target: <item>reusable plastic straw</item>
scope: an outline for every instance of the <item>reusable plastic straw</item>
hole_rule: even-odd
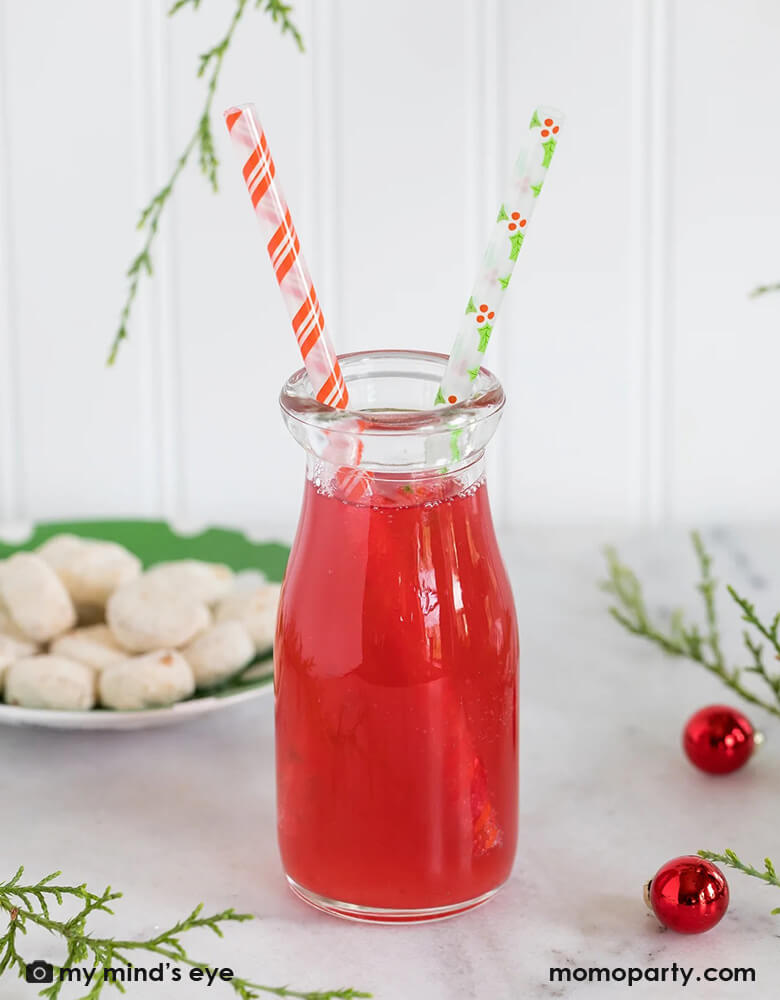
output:
[[[243,174],[257,219],[269,239],[267,247],[276,278],[291,319],[294,333],[317,400],[326,405],[342,409],[348,406],[348,393],[336,354],[329,337],[311,277],[300,249],[300,243],[292,222],[289,209],[276,176],[276,168],[254,105],[249,104],[230,108],[224,114],[228,131],[241,158]]]
[[[558,140],[563,121],[562,112],[549,107],[538,107],[534,112],[529,125],[529,140],[516,161],[508,191],[498,213],[496,223],[474,284],[435,402],[439,404],[452,404],[468,398],[472,391],[472,384],[477,377],[502,302],[522,246]]]

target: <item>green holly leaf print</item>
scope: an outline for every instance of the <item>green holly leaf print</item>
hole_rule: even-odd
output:
[[[498,281],[501,286],[505,291],[510,281],[512,275],[511,273],[503,277],[498,277]]]
[[[444,405],[445,401],[441,387],[439,387],[435,400],[435,405]]]
[[[508,220],[508,215],[505,208],[504,204],[502,202],[496,221],[497,222]]]
[[[529,125],[529,128],[540,127],[542,123],[540,119],[536,110],[535,110]]]
[[[517,260],[519,252],[524,240],[524,233],[518,232],[510,236],[511,247],[510,256],[510,260],[515,261]]]
[[[487,323],[479,329],[479,342],[478,349],[480,353],[485,353],[492,331],[492,326]]]
[[[477,366],[468,370],[470,381],[475,381],[479,374],[479,366]]]
[[[474,302],[473,297],[470,297],[467,306],[465,310],[465,314],[474,313],[477,311],[476,306]]]
[[[557,144],[555,139],[551,138],[541,145],[544,151],[544,156],[542,166],[546,168],[549,167],[551,160]]]
[[[539,184],[535,185],[531,185],[531,189],[535,198],[538,198],[544,182],[540,182]]]

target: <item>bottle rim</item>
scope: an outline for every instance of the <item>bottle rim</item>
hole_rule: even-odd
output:
[[[422,409],[350,407],[337,410],[316,400],[306,368],[300,368],[289,377],[281,389],[279,400],[282,411],[289,419],[311,427],[326,430],[338,430],[339,434],[360,436],[407,435],[435,435],[469,426],[499,414],[505,403],[504,390],[496,375],[482,366],[473,382],[473,395],[467,399],[453,404],[434,405],[433,400],[449,360],[447,355],[435,352],[411,350],[369,350],[338,355],[346,383],[353,396],[359,395],[360,383],[370,380],[416,379],[430,386],[431,407]]]

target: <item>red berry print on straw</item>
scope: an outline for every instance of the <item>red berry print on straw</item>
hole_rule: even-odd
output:
[[[543,167],[548,167],[550,163],[557,144],[555,139],[559,131],[559,126],[552,117],[546,117],[541,124],[543,125],[540,131],[540,136],[546,140],[543,144],[544,155],[543,162]]]
[[[479,306],[479,312],[476,319],[478,325],[484,323],[486,319],[489,320],[493,320],[495,316],[495,312],[493,310],[489,310],[489,306],[486,303]]]
[[[527,224],[527,219],[523,217],[520,212],[514,211],[510,216],[507,227],[510,235],[510,239],[511,249],[509,259],[514,262],[517,258],[524,239],[524,230]]]
[[[486,350],[493,327],[491,322],[495,317],[495,311],[489,308],[488,304],[484,303],[479,306],[479,310],[476,318],[476,322],[479,336],[478,351],[483,355]]]

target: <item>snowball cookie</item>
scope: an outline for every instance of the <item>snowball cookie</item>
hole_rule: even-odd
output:
[[[173,562],[159,563],[148,569],[145,576],[200,603],[214,604],[229,592],[233,584],[234,575],[232,570],[226,565],[193,560],[182,560]]]
[[[37,648],[34,644],[0,633],[0,692],[2,692],[5,672],[8,667],[18,659],[31,656],[37,652]]]
[[[29,639],[39,643],[46,642],[73,627],[76,621],[76,615],[70,596],[57,575],[43,559],[33,553],[21,552],[12,556],[1,565],[0,572],[0,598],[14,623]]]
[[[213,686],[236,672],[249,663],[255,654],[255,645],[244,624],[239,621],[226,621],[212,625],[181,650],[182,654],[192,669],[198,688]]]
[[[127,651],[117,643],[109,627],[104,623],[76,629],[60,637],[50,645],[50,653],[63,656],[84,664],[99,672],[111,665],[127,658]]]
[[[107,707],[120,710],[131,710],[167,706],[192,695],[195,689],[195,682],[191,668],[182,655],[174,650],[163,649],[137,657],[128,658],[105,669],[99,676],[98,684],[101,704]]]
[[[38,549],[38,553],[58,575],[75,603],[89,609],[103,607],[109,596],[120,586],[138,577],[141,572],[141,561],[124,547],[114,542],[82,538],[73,535],[61,534],[48,540]]]
[[[128,650],[139,653],[184,645],[211,624],[211,615],[205,604],[194,600],[186,593],[180,593],[171,589],[165,581],[161,582],[145,575],[122,586],[110,597],[106,606],[106,620],[117,642]]]
[[[258,652],[266,651],[272,647],[276,625],[276,621],[281,585],[265,583],[249,590],[237,589],[222,600],[217,606],[216,621],[221,622],[236,620],[242,622],[248,630]]]
[[[89,667],[63,657],[48,655],[38,655],[17,660],[7,669],[5,681],[5,701],[9,704],[35,708],[70,710],[84,710],[92,708],[95,702],[95,690],[94,673]]]
[[[7,609],[3,605],[0,599],[0,633],[21,642],[30,644],[30,641],[12,619]],[[33,648],[33,652],[37,651],[37,648]]]

